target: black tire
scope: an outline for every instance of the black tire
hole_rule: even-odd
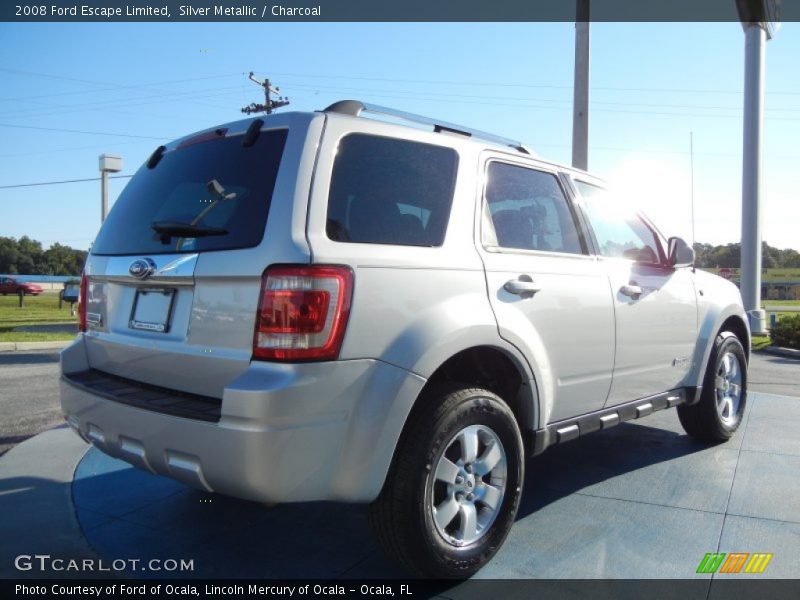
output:
[[[747,358],[741,343],[734,333],[723,331],[716,337],[706,370],[701,397],[697,404],[677,406],[679,419],[686,433],[698,440],[709,442],[722,442],[728,440],[735,432],[741,423],[747,401]],[[727,392],[734,388],[726,388],[724,381],[731,385],[730,378],[724,375],[726,367],[722,362],[735,359],[740,383],[736,384],[740,386],[738,404],[733,400],[726,410],[721,411],[719,407]],[[718,382],[718,376],[723,377]]]
[[[450,386],[431,391],[420,398],[421,406],[412,415],[400,439],[384,486],[378,498],[368,508],[368,519],[381,547],[389,558],[414,575],[438,578],[465,578],[475,573],[492,558],[504,541],[514,521],[519,505],[524,477],[524,448],[516,419],[507,404],[497,394],[481,389]],[[458,511],[444,529],[434,521],[435,505],[439,500],[440,521],[445,520],[445,503],[449,512],[455,500]],[[475,434],[474,463],[455,459],[455,453],[470,455],[463,440]],[[456,465],[461,475],[453,475],[452,485],[437,478],[435,469],[440,465],[447,470]],[[470,518],[477,518],[478,527],[470,527]],[[481,473],[496,459],[490,473]],[[498,442],[503,457],[496,460]],[[478,537],[470,541],[469,531],[474,531]],[[482,517],[485,525],[479,528]],[[502,487],[502,496],[496,491]]]

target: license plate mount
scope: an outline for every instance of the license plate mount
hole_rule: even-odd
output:
[[[141,288],[136,290],[128,328],[141,331],[148,331],[156,333],[168,333],[170,326],[175,295],[175,290],[166,288]]]

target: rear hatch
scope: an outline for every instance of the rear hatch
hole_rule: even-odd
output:
[[[206,396],[220,397],[226,385],[246,369],[252,357],[253,334],[263,270],[272,263],[306,263],[310,255],[303,231],[315,142],[307,145],[308,138],[318,138],[321,119],[312,115],[289,114],[239,122],[189,136],[156,150],[121,193],[95,241],[86,266],[86,345],[90,368],[143,383]]]

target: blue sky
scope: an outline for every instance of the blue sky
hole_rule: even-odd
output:
[[[522,139],[544,157],[564,164],[570,161],[574,26],[568,23],[491,24],[180,24],[1,24],[0,29],[0,186],[97,177],[97,155],[110,152],[124,157],[124,174],[133,173],[161,141],[242,117],[239,108],[262,98],[260,89],[246,79],[247,71],[270,77],[291,99],[291,110],[314,110],[344,98],[358,98]],[[693,131],[696,240],[711,243],[735,242],[740,236],[743,59],[744,37],[740,24],[593,23],[589,170],[609,179],[646,210],[666,234],[691,238],[689,133]],[[798,140],[800,136],[799,23],[785,23],[767,48],[763,238],[773,246],[800,248],[800,178]],[[53,241],[87,249],[99,228],[99,182],[0,189],[0,236],[31,236],[49,246]],[[127,180],[111,181],[112,202]]]

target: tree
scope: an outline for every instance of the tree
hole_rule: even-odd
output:
[[[0,273],[7,274],[16,274],[18,271],[17,266],[19,255],[17,242],[14,238],[4,237],[0,237]]]
[[[792,249],[786,249],[781,251],[783,255],[782,257],[782,261],[784,268],[800,268],[800,253]]]
[[[41,242],[33,240],[26,236],[22,236],[17,243],[19,255],[17,266],[17,272],[21,274],[40,274],[43,264],[44,257]]]
[[[58,243],[54,243],[50,248],[43,253],[43,271],[39,274],[56,275],[73,274],[75,267],[74,252],[71,248],[62,245]]]
[[[7,274],[34,275],[80,275],[86,260],[87,252],[56,243],[44,252],[41,243],[26,236],[17,240],[10,237],[0,237],[0,273]]]

